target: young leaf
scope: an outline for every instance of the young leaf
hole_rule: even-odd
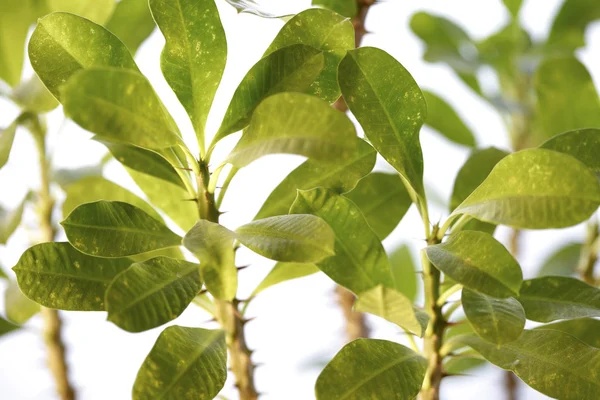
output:
[[[595,348],[600,348],[600,320],[589,318],[583,318],[579,319],[575,319],[557,322],[540,326],[534,329],[539,330],[543,330],[547,329],[560,331],[568,334]]]
[[[273,191],[264,203],[254,219],[258,219],[287,214],[296,196],[297,190],[307,190],[318,187],[330,189],[338,193],[344,193],[353,189],[359,180],[370,172],[374,167],[377,153],[368,143],[356,137],[357,149],[353,156],[333,165],[308,159],[288,175]]]
[[[534,75],[534,85],[537,96],[536,115],[537,130],[541,140],[552,137],[557,134],[580,128],[600,128],[600,101],[591,76],[585,66],[574,57],[564,57],[562,58],[549,58],[542,62]]]
[[[472,231],[462,231],[449,237],[447,241],[441,244],[429,246],[425,249],[426,254],[430,261],[447,276],[466,287],[497,298],[517,297],[522,281],[522,272],[520,266],[504,246],[490,235],[482,232]]]
[[[201,148],[204,146],[204,135],[205,125],[212,102],[223,73],[227,56],[227,45],[225,35],[214,0],[150,0],[150,8],[159,28],[165,37],[166,43],[161,55],[161,69],[166,80],[189,115]]]
[[[129,51],[121,41],[106,29],[84,18],[68,13],[57,12],[49,15],[40,20],[30,39],[28,47],[30,60],[34,70],[51,93],[61,101],[59,87],[69,80],[74,73],[82,69],[97,66],[121,68],[134,71],[139,71]]]
[[[70,0],[46,0],[48,5],[48,13],[51,13],[59,11],[76,15],[83,17],[96,23],[102,25],[109,19],[113,12],[116,4],[114,0],[80,0],[76,1]]]
[[[429,126],[437,131],[449,140],[458,144],[470,147],[474,147],[476,143],[474,135],[470,129],[465,124],[452,107],[443,99],[437,95],[429,91],[422,91],[427,104],[427,117],[425,123]]]
[[[550,322],[561,319],[572,319],[584,317],[600,317],[600,290],[577,279],[568,277],[548,276],[523,281],[519,300],[525,310],[528,319],[540,322]]]
[[[114,34],[125,44],[132,54],[135,54],[138,48],[145,39],[151,34],[155,27],[155,23],[150,12],[147,0],[122,0],[117,3],[115,10],[106,24],[106,28]]]
[[[358,6],[356,1],[352,0],[312,0],[313,5],[321,6],[329,9],[345,17],[349,18],[353,18],[357,15],[358,11]]]
[[[143,200],[128,190],[102,177],[91,176],[80,180],[68,186],[66,190],[66,197],[62,209],[63,217],[67,217],[76,207],[82,204],[101,200],[118,201],[128,203],[139,208],[157,220],[162,221],[162,217],[157,213],[155,209]]]
[[[132,262],[127,259],[111,259],[91,257],[78,251],[65,241],[58,243],[44,243],[32,247],[23,254],[13,269],[17,275],[19,286],[25,295],[36,302],[46,307],[66,310],[89,311],[101,311],[105,310],[104,299],[105,291],[115,276],[126,269]]]
[[[46,113],[56,108],[59,104],[55,97],[48,90],[41,81],[38,76],[34,74],[27,80],[16,86],[10,96],[10,97],[15,103],[19,105],[22,110],[38,114]]]
[[[231,300],[236,296],[238,281],[233,244],[235,233],[218,224],[205,220],[199,220],[185,236],[183,240],[183,245],[197,257],[200,262],[200,269],[202,278],[207,289],[215,298],[222,300]]]
[[[410,299],[398,291],[379,285],[360,294],[355,304],[354,309],[360,312],[365,312],[373,314],[392,322],[418,336],[422,337],[425,332],[429,319],[428,314],[413,307],[412,302]]]
[[[541,267],[537,275],[540,276],[571,276],[576,272],[578,265],[582,249],[582,245],[579,243],[569,243],[558,250],[549,257],[546,260]]]
[[[0,206],[0,244],[6,244],[8,240],[21,223],[21,221],[25,205],[27,200],[27,196],[22,201],[19,206],[13,210],[7,211]]]
[[[483,221],[524,229],[563,228],[587,220],[600,204],[600,185],[594,174],[583,164],[571,156],[546,149],[529,149],[512,154],[501,160],[481,185],[455,209],[452,215],[467,214]]]
[[[238,167],[242,167],[265,155],[279,153],[296,154],[305,156],[321,162],[334,163],[352,157],[356,149],[356,131],[350,119],[344,114],[331,107],[328,103],[310,95],[290,92],[273,95],[262,102],[254,112],[249,126],[240,140],[228,157],[226,161]]]
[[[5,129],[0,129],[0,169],[7,163],[14,140],[18,124],[15,121]]]
[[[399,175],[397,174],[389,174],[378,172],[374,172],[361,179],[353,190],[344,195],[352,201],[361,211],[372,229],[380,240],[384,240],[396,227],[402,219],[412,204],[412,201]]]
[[[2,336],[13,331],[20,329],[19,325],[15,325],[1,317],[0,318],[0,336]]]
[[[26,322],[40,311],[40,304],[33,301],[25,295],[15,281],[9,280],[8,285],[4,294],[4,300],[6,316],[11,321],[18,324],[23,324]]]
[[[172,130],[172,121],[148,80],[140,73],[123,69],[107,68],[89,68],[75,74],[61,89],[61,98],[66,114],[83,128],[97,134],[102,138],[124,142],[144,148],[155,149],[162,149],[183,143],[178,132]]]
[[[521,334],[524,328],[526,320],[523,308],[517,300],[511,297],[504,299],[497,299],[463,287],[462,294],[462,305],[467,318],[478,335],[482,338],[494,344],[501,345],[516,340]]]
[[[390,262],[392,275],[395,283],[395,289],[409,298],[413,303],[417,296],[418,287],[417,280],[417,274],[414,260],[408,245],[403,244],[392,252],[389,258]]]
[[[212,147],[222,138],[247,126],[254,110],[262,100],[274,94],[284,92],[305,92],[310,86],[323,69],[324,57],[322,52],[307,45],[297,44],[280,49],[268,55],[256,63],[245,76],[235,92],[228,108],[221,126],[213,141]]]
[[[557,135],[545,142],[540,147],[568,154],[574,157],[580,161],[593,171],[600,180],[600,157],[598,157],[600,150],[600,129],[593,129],[591,128],[572,131]]]
[[[566,52],[571,52],[585,45],[584,35],[587,27],[592,22],[600,18],[600,4],[594,0],[565,0],[563,3],[552,24],[547,44],[552,49],[562,50]]]
[[[427,366],[427,361],[415,352],[399,344],[385,340],[371,339],[358,339],[343,347],[322,371],[317,380],[315,390],[317,400],[343,400],[386,399],[396,399],[407,400],[415,398],[421,389]]]
[[[201,289],[202,285],[199,265],[181,260],[177,260],[166,257],[156,257],[140,263],[135,263],[116,277],[111,283],[106,292],[106,309],[108,313],[108,320],[125,330],[131,332],[140,332],[157,327],[176,318],[184,311]]]
[[[319,268],[315,264],[309,263],[296,263],[278,262],[269,273],[253,291],[251,297],[255,297],[261,292],[270,287],[278,284],[287,281],[307,276],[319,272]]]
[[[133,205],[117,201],[98,201],[81,205],[71,212],[67,218],[61,223],[70,242],[76,249],[86,254],[98,257],[121,257],[144,253],[163,248],[181,245],[181,238],[167,228],[164,224]]]
[[[132,396],[133,400],[160,399],[180,399],[184,398],[211,399],[217,396],[225,383],[227,375],[227,358],[225,336],[224,332],[220,330],[210,330],[177,326],[170,326],[161,333],[152,349],[144,361],[138,373],[134,384]]]
[[[350,20],[334,12],[323,9],[308,9],[298,14],[289,20],[280,31],[267,50],[265,56],[284,47],[295,44],[306,44],[323,51],[324,59],[324,69],[311,85],[308,92],[330,103],[336,102],[340,95],[340,90],[337,81],[337,72],[338,66],[348,50],[355,49],[355,35],[353,26]]]
[[[335,254],[334,249],[335,234],[326,222],[316,216],[297,214],[271,217],[258,220],[242,226],[236,230],[236,239],[241,243],[258,254],[271,259],[285,262],[318,263]]]
[[[319,188],[308,191],[299,191],[296,199],[290,210],[290,214],[303,214],[310,213],[323,219],[333,230],[335,234],[334,256],[327,258],[316,265],[334,281],[357,294],[359,294],[380,284],[386,287],[393,287],[393,279],[391,275],[389,262],[384,249],[380,241],[372,231],[359,209],[349,200],[329,190]]]
[[[525,330],[517,340],[498,347],[475,336],[466,336],[460,340],[470,346],[482,355],[489,361],[501,368],[512,371],[528,385],[546,395],[563,400],[592,400],[596,398],[600,388],[600,351],[581,342],[577,339],[562,332],[551,330]]]
[[[402,65],[386,52],[375,48],[364,47],[349,52],[340,64],[338,74],[339,83],[346,103],[363,128],[367,137],[373,146],[410,184],[417,194],[424,198],[423,175],[423,161],[421,147],[419,141],[419,132],[427,116],[427,105],[420,89],[410,74]]]

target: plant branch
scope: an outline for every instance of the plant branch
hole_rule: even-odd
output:
[[[591,285],[595,285],[598,283],[594,273],[596,263],[598,259],[598,253],[600,245],[600,227],[598,221],[594,220],[589,222],[587,226],[587,231],[586,240],[582,248],[578,268],[581,274],[582,279],[587,283]]]

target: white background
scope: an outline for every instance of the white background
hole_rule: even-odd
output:
[[[257,386],[267,400],[312,400],[314,383],[321,368],[343,345],[343,321],[334,299],[332,281],[321,274],[273,287],[260,295],[249,308],[249,315],[259,317],[247,327],[249,346],[256,350],[254,360],[261,364],[256,373]],[[423,63],[422,45],[408,27],[410,17],[419,10],[426,10],[458,20],[473,37],[482,38],[498,29],[507,21],[508,15],[499,0],[389,0],[372,7],[366,26],[371,33],[365,37],[363,45],[377,46],[389,52],[411,72],[421,87],[433,90],[454,104],[476,134],[479,145],[508,148],[508,140],[499,115],[461,83],[446,66]],[[105,313],[63,312],[71,375],[81,400],[128,399],[137,370],[163,327],[139,334],[130,334],[107,322]],[[39,317],[34,317],[23,330],[0,339],[0,399],[54,399],[53,383],[45,367],[45,355]],[[235,88],[246,72],[261,56],[283,23],[237,13],[222,0],[217,0],[227,35],[229,51],[227,68],[210,117],[207,131],[210,135],[216,131]],[[224,224],[233,227],[250,221],[270,191],[302,158],[289,156],[271,156],[255,162],[237,175],[223,205],[228,212],[223,218]],[[63,118],[59,109],[50,115],[50,146],[54,151],[55,164],[62,168],[96,164],[105,152],[102,146],[89,140],[90,135]],[[25,131],[19,129],[9,163],[0,172],[0,205],[14,208],[29,188],[35,188],[39,180],[33,142]],[[449,198],[454,177],[468,154],[466,150],[450,143],[425,127],[421,136],[425,160],[425,180],[444,200]],[[137,60],[141,69],[149,78],[193,145],[192,130],[184,111],[160,74],[159,55],[164,43],[163,37],[156,30],[138,51]],[[446,379],[443,384],[442,399],[503,399],[502,374],[494,367],[487,367],[470,376]],[[526,277],[532,277],[544,258],[562,243],[583,237],[583,226],[565,230],[528,232],[523,241],[524,251],[520,259]],[[542,40],[561,0],[528,0],[521,15],[523,22],[535,39]],[[0,246],[0,263],[8,273],[35,235],[35,220],[30,209],[26,211],[25,228],[18,230],[6,247]],[[390,251],[400,243],[408,243],[413,249],[413,256],[423,244],[423,231],[417,212],[412,208],[399,226],[384,243]],[[273,263],[243,250],[238,261],[252,265],[241,273],[240,298],[246,296],[270,269]],[[600,26],[596,25],[587,31],[587,48],[577,53],[599,84]],[[404,341],[397,328],[374,317],[369,319],[373,337]],[[181,325],[210,327],[209,316],[193,305],[175,322]],[[119,164],[111,162],[104,171],[106,176],[141,194]],[[309,5],[309,1],[271,1],[267,4],[277,11],[298,11]],[[19,111],[8,102],[0,99],[0,126],[7,126]],[[540,399],[544,397],[521,385],[522,399]],[[432,222],[446,217],[445,208],[433,207]],[[237,398],[230,379],[222,394],[229,399]],[[222,156],[238,136],[233,134],[215,157]],[[499,237],[505,240],[506,230],[499,230]],[[493,88],[494,82],[487,80],[485,86]],[[378,169],[390,168],[378,162]]]

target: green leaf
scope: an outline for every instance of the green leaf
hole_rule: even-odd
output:
[[[498,347],[475,336],[468,336],[460,339],[466,344],[473,348],[491,362],[501,368],[512,371],[528,385],[546,395],[563,400],[592,400],[596,398],[600,388],[600,350],[586,345],[570,335],[555,330],[525,330],[517,340]]]
[[[412,201],[399,175],[397,174],[389,174],[378,172],[373,172],[359,181],[356,187],[345,195],[350,200],[360,209],[370,226],[380,240],[384,240],[396,227],[400,222],[412,204]]]
[[[101,163],[81,167],[71,168],[60,168],[52,170],[50,174],[50,179],[57,184],[64,190],[67,190],[69,186],[81,180],[91,177],[102,177],[104,163],[102,160]],[[105,156],[104,160],[108,156]]]
[[[79,205],[100,200],[118,201],[128,203],[142,210],[157,220],[162,221],[162,219],[152,206],[128,190],[102,177],[88,177],[68,186],[66,190],[66,197],[62,209],[63,218],[67,216]]]
[[[16,325],[15,325],[1,317],[0,318],[0,336],[2,336],[13,331],[20,329],[20,327]]]
[[[236,229],[236,239],[246,247],[263,256],[277,261],[307,263],[318,263],[335,254],[334,250],[335,234],[328,224],[322,219],[312,215],[301,214],[270,217],[254,221]]]
[[[59,103],[43,84],[37,75],[34,74],[32,77],[16,86],[10,96],[13,101],[23,110],[38,114],[46,113],[58,107]]]
[[[588,219],[600,204],[600,185],[594,174],[583,164],[571,156],[546,149],[528,149],[509,155],[500,161],[481,185],[455,209],[452,215],[467,214],[483,221],[524,229],[562,228],[577,224]]]
[[[1,264],[0,266],[0,279],[8,279],[8,277],[2,268]]]
[[[365,312],[373,314],[385,319],[422,338],[429,320],[428,314],[413,307],[412,302],[409,298],[394,289],[386,288],[381,285],[379,285],[360,294],[355,304],[354,309],[360,312]]]
[[[332,228],[335,234],[334,256],[328,258],[317,264],[319,268],[334,281],[355,293],[359,294],[380,284],[386,287],[393,287],[393,279],[391,275],[390,266],[386,253],[380,241],[371,229],[359,209],[349,200],[329,190],[319,188],[308,191],[299,191],[296,199],[290,210],[290,214],[312,214],[321,218]]]
[[[171,119],[149,82],[144,76],[137,72],[123,69],[107,68],[89,68],[74,75],[61,89],[61,97],[66,114],[83,128],[97,134],[103,138],[124,142],[144,148],[157,149],[162,149],[183,143],[177,132],[172,130]]]
[[[547,44],[551,49],[562,50],[566,52],[571,52],[580,47],[585,46],[585,39],[584,37],[586,29],[590,23],[600,18],[600,4],[594,0],[565,0],[563,3],[552,24]]]
[[[129,51],[121,41],[106,29],[86,19],[73,14],[58,12],[49,15],[40,20],[30,39],[28,47],[30,60],[34,70],[51,93],[61,101],[59,87],[69,80],[74,73],[82,69],[97,66],[122,68],[134,71],[139,71]]]
[[[107,29],[113,33],[125,44],[132,54],[135,54],[138,48],[145,39],[151,34],[155,27],[155,23],[150,12],[147,0],[120,0],[117,4],[115,9],[111,17],[105,25]]]
[[[545,142],[540,147],[552,150],[571,155],[580,161],[593,171],[600,180],[600,158],[597,156],[600,151],[600,129],[582,129],[580,130],[572,131],[557,135]]]
[[[213,296],[221,300],[232,300],[236,295],[238,283],[237,270],[235,264],[235,256],[233,246],[233,242],[235,238],[235,233],[218,224],[205,220],[199,220],[185,236],[183,240],[183,245],[197,257],[200,262],[200,268],[201,274],[207,289]]]
[[[71,0],[46,0],[50,13],[59,11],[74,14],[92,21],[98,24],[103,25],[111,16],[117,3],[113,0],[79,0],[75,1]]]
[[[427,361],[415,352],[399,344],[385,340],[371,339],[358,339],[343,347],[327,365],[318,377],[315,390],[317,400],[342,400],[387,399],[409,400],[415,398],[421,389],[427,365]]]
[[[99,257],[121,257],[144,253],[163,248],[181,245],[181,238],[167,228],[164,224],[133,205],[117,201],[98,201],[81,205],[71,212],[67,218],[61,223],[70,242],[76,249],[86,254]]]
[[[140,263],[158,257],[167,257],[172,259],[181,260],[185,260],[186,258],[182,251],[180,247],[171,247],[148,252],[127,257],[133,262]]]
[[[356,0],[312,0],[313,5],[321,6],[329,9],[345,17],[350,18],[354,18],[358,12],[358,8]]]
[[[385,51],[374,48],[364,47],[349,52],[340,64],[338,80],[346,103],[363,128],[367,137],[373,146],[409,183],[418,195],[424,198],[423,175],[423,161],[421,147],[419,141],[419,132],[427,116],[427,105],[420,89],[408,71],[397,61]]]
[[[517,17],[520,11],[523,4],[523,0],[503,0],[503,2],[505,6],[508,10],[514,19]]]
[[[66,310],[91,311],[101,311],[105,310],[104,298],[106,289],[112,280],[121,272],[131,265],[131,261],[123,258],[117,259],[96,258],[83,254],[65,242],[45,243],[30,247],[21,257],[13,269],[17,275],[17,279],[20,287],[26,296],[45,307]]]
[[[278,262],[269,273],[253,291],[251,297],[254,297],[266,289],[283,282],[307,276],[319,272],[319,268],[315,264],[309,263],[296,263]]]
[[[242,80],[235,92],[228,108],[221,126],[213,141],[211,147],[224,137],[247,126],[254,110],[262,100],[274,94],[284,92],[305,92],[315,80],[323,68],[324,62],[323,52],[306,45],[298,44],[280,49],[263,58],[254,65]]]
[[[462,291],[462,305],[467,318],[478,335],[489,342],[501,345],[516,340],[521,334],[524,328],[526,320],[523,308],[517,300],[511,297],[504,299],[498,299],[464,288]]]
[[[540,322],[550,322],[561,319],[572,319],[584,317],[600,317],[600,290],[577,279],[568,277],[548,276],[523,281],[519,300],[525,310],[528,319]]]
[[[40,311],[40,305],[26,297],[15,281],[9,280],[4,296],[5,310],[7,318],[11,321],[20,325],[26,322]]]
[[[237,167],[242,167],[265,155],[281,153],[302,155],[321,162],[334,163],[352,157],[356,150],[356,131],[350,119],[344,114],[334,109],[327,103],[313,96],[299,93],[282,93],[270,97],[262,102],[255,110],[249,126],[240,140],[228,157],[225,161]]]
[[[580,319],[576,319],[557,322],[540,326],[534,329],[539,330],[545,329],[557,330],[568,334],[593,347],[600,348],[600,320],[589,318],[582,318]]]
[[[260,219],[277,215],[287,214],[296,196],[297,190],[307,190],[318,187],[330,189],[338,193],[344,193],[352,190],[360,179],[366,175],[374,168],[377,152],[365,141],[357,138],[357,151],[353,156],[333,165],[308,159],[293,171],[274,189],[257,214],[255,219]]]
[[[558,58],[548,58],[541,63],[535,74],[533,83],[537,96],[537,102],[535,111],[537,132],[540,141],[551,137],[557,134],[581,128],[600,128],[600,100],[590,73],[582,63],[573,57],[566,57]]]
[[[466,287],[497,298],[517,297],[522,281],[522,272],[520,266],[504,246],[490,235],[482,232],[474,231],[461,231],[456,234],[450,236],[447,241],[441,244],[429,246],[425,249],[425,253],[431,262],[447,276]]]
[[[332,11],[321,9],[308,9],[296,15],[285,24],[266,51],[265,56],[287,46],[295,44],[306,44],[323,51],[324,59],[324,66],[322,72],[311,85],[308,92],[330,103],[335,102],[340,96],[340,90],[337,80],[337,72],[338,66],[348,50],[355,49],[355,37],[354,28],[350,20]]]
[[[410,250],[407,245],[403,244],[392,252],[389,258],[390,262],[392,275],[395,283],[396,290],[408,297],[412,301],[414,302],[417,296],[418,288],[416,266]]]
[[[202,288],[199,265],[181,260],[177,260],[166,257],[156,257],[140,263],[135,263],[116,277],[111,283],[106,292],[106,309],[108,313],[108,320],[125,330],[131,332],[140,332],[157,327],[178,317],[187,307]]]
[[[569,243],[558,250],[545,260],[537,275],[540,276],[571,276],[576,272],[578,265],[582,249],[582,245],[579,243]]]
[[[5,129],[0,129],[0,168],[2,168],[8,161],[14,140],[18,124],[17,125],[17,121],[15,121]]]
[[[224,70],[227,57],[227,44],[224,32],[214,0],[150,0],[150,8],[159,28],[165,37],[166,43],[161,55],[161,69],[166,80],[189,115],[201,148],[204,146],[204,132],[208,114]]]
[[[8,240],[15,231],[20,225],[25,205],[27,201],[27,195],[23,201],[13,210],[7,211],[0,206],[0,244],[6,244]]]
[[[167,328],[161,333],[152,349],[139,370],[133,388],[132,400],[159,399],[172,400],[185,398],[210,399],[215,398],[224,385],[227,377],[227,357],[224,331],[218,330],[210,330],[177,326],[172,326]]]
[[[437,131],[449,140],[458,144],[470,147],[474,147],[476,143],[473,132],[465,124],[454,109],[443,99],[434,93],[427,91],[422,91],[427,104],[427,115],[426,124]]]
[[[23,49],[27,36],[29,27],[35,20],[35,6],[32,0],[3,0],[0,4],[0,80],[4,80],[9,86],[14,86],[18,84],[21,78],[24,58],[24,53]]]

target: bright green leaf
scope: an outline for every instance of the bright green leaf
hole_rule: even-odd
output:
[[[449,237],[447,241],[441,244],[428,246],[425,251],[430,261],[447,276],[466,287],[497,298],[517,297],[522,281],[522,272],[520,266],[504,246],[490,235],[482,232],[474,231],[462,231]]]
[[[538,273],[538,276],[572,276],[577,270],[582,249],[582,245],[579,243],[569,243],[558,250],[545,260]]]
[[[352,156],[339,163],[332,165],[308,159],[293,171],[274,189],[257,214],[255,219],[260,219],[277,215],[287,214],[295,198],[298,190],[307,190],[318,187],[330,189],[338,193],[344,193],[353,189],[359,180],[372,170],[376,160],[376,152],[370,145],[363,140],[357,138],[357,152]]]
[[[240,140],[228,157],[226,161],[237,167],[242,167],[265,155],[281,153],[302,155],[321,162],[332,163],[353,157],[356,150],[356,131],[350,119],[344,114],[331,107],[328,103],[310,95],[299,93],[281,93],[268,98],[259,105],[254,112],[249,126]]]
[[[418,289],[417,278],[417,273],[414,260],[408,245],[403,244],[392,252],[389,258],[390,262],[392,275],[395,283],[396,290],[408,297],[412,301],[414,302],[417,296]]]
[[[154,250],[181,245],[181,238],[167,228],[164,224],[133,205],[117,201],[98,201],[81,205],[71,212],[67,218],[61,223],[70,242],[76,249],[86,254],[99,257],[121,257],[149,252]]]
[[[483,221],[525,229],[561,228],[573,225],[587,220],[600,204],[600,186],[596,177],[586,166],[571,156],[546,149],[528,149],[509,155],[500,161],[481,185],[465,200],[456,208],[452,215],[467,214]]]
[[[593,347],[600,348],[600,320],[589,318],[582,318],[580,319],[576,319],[557,322],[540,326],[535,329],[537,330],[548,329],[561,331],[570,335]]]
[[[464,288],[462,291],[462,305],[467,318],[478,335],[488,341],[500,345],[516,340],[521,334],[524,328],[526,320],[523,308],[517,300],[511,297],[504,299],[498,299]]]
[[[324,62],[323,52],[306,45],[298,44],[280,49],[268,55],[256,63],[245,76],[236,90],[228,108],[221,126],[213,141],[213,146],[222,138],[247,126],[254,110],[262,100],[274,94],[284,92],[305,92],[315,80],[323,68]]]
[[[236,239],[245,246],[263,256],[278,261],[308,263],[318,263],[335,254],[334,249],[335,233],[324,220],[313,215],[303,214],[270,217],[254,221],[236,229]]]
[[[374,339],[359,339],[345,345],[327,365],[318,377],[315,390],[317,400],[343,400],[386,399],[413,400],[421,389],[427,365],[427,361],[415,352],[399,344],[389,341]]]
[[[350,18],[354,18],[358,12],[358,8],[356,0],[312,0],[313,5],[321,6],[329,9],[345,17]]]
[[[0,318],[0,336],[2,336],[6,334],[19,329],[20,327],[16,325],[15,325],[1,317]]]
[[[38,76],[34,74],[27,80],[15,87],[10,97],[23,110],[38,114],[46,113],[56,108],[60,104],[48,90],[41,81]]]
[[[600,18],[600,4],[595,0],[565,0],[563,3],[552,24],[547,44],[552,50],[562,50],[571,52],[585,45],[585,39],[584,37],[586,29],[590,23]]]
[[[278,262],[265,278],[261,282],[254,290],[251,297],[254,297],[266,289],[283,282],[307,276],[319,272],[319,268],[315,264],[309,263],[296,263]]]
[[[78,251],[65,241],[58,243],[44,243],[32,247],[25,252],[13,269],[17,275],[19,286],[28,297],[46,307],[67,310],[92,311],[105,311],[104,298],[106,289],[115,276],[126,269],[132,262],[126,258],[112,259],[91,257]]]
[[[600,317],[600,290],[577,279],[568,277],[548,276],[523,281],[519,300],[525,310],[528,319],[540,322],[550,322],[561,319],[572,319],[586,317]]]
[[[338,80],[346,103],[363,128],[367,137],[373,146],[410,184],[417,194],[424,197],[423,176],[423,161],[421,147],[419,141],[419,132],[427,116],[427,105],[420,89],[410,74],[402,65],[386,52],[377,48],[364,47],[349,52],[340,64]]]
[[[137,375],[133,389],[132,400],[156,399],[175,400],[186,398],[203,399],[214,399],[224,385],[227,377],[227,357],[225,335],[222,330],[210,330],[177,326],[172,326],[167,328],[161,333],[152,349],[144,361]]]
[[[218,224],[205,220],[199,220],[184,237],[183,242],[184,246],[194,254],[200,262],[200,268],[201,274],[207,289],[212,295],[218,299],[225,300],[231,300],[236,296],[238,281],[233,244],[235,233]]]
[[[412,201],[399,175],[397,174],[389,174],[378,172],[374,172],[361,179],[353,190],[344,195],[353,202],[361,210],[369,225],[379,238],[380,240],[384,240],[396,227],[404,216],[412,204]]]
[[[434,93],[427,91],[422,91],[427,103],[427,117],[425,123],[429,126],[437,131],[449,140],[455,143],[471,147],[475,147],[475,138],[473,132],[466,125],[453,108],[443,99]]]
[[[18,124],[17,125],[17,121],[15,121],[5,129],[0,129],[0,169],[7,163],[14,140]]]
[[[115,0],[46,0],[48,5],[49,13],[60,11],[73,14],[87,19],[101,25],[108,21],[114,10],[116,5]]]
[[[380,284],[386,287],[393,287],[393,279],[391,275],[390,266],[386,253],[380,241],[371,229],[359,209],[349,200],[329,190],[319,188],[308,191],[299,191],[296,199],[290,210],[290,214],[312,214],[321,218],[332,228],[335,234],[334,256],[325,259],[317,265],[324,273],[337,283],[358,294],[370,289]]]
[[[122,68],[134,71],[139,71],[129,51],[121,41],[106,29],[82,17],[67,13],[58,12],[51,14],[40,20],[29,41],[29,56],[33,68],[45,85],[53,95],[60,99],[59,87],[69,80],[74,73],[82,69],[97,66]]]
[[[600,180],[600,157],[597,156],[600,152],[600,129],[582,129],[580,130],[572,131],[557,135],[542,144],[540,147],[571,155],[580,161],[593,171]]]
[[[429,320],[427,313],[414,308],[410,299],[398,291],[379,285],[360,294],[355,304],[354,309],[360,312],[365,312],[373,314],[385,319],[420,337],[423,336]]]
[[[117,4],[115,9],[111,17],[106,24],[106,28],[114,34],[125,44],[132,54],[135,54],[138,48],[145,39],[151,34],[155,27],[155,23],[150,12],[147,0],[120,0]]]
[[[108,313],[108,320],[125,330],[131,332],[140,332],[157,327],[176,318],[184,311],[201,289],[200,270],[199,265],[181,260],[177,260],[166,257],[156,257],[140,263],[135,263],[116,277],[109,286],[106,293],[106,309]]]
[[[321,73],[311,85],[308,92],[330,103],[335,102],[340,96],[340,90],[337,81],[337,72],[338,66],[348,50],[355,49],[354,29],[350,20],[332,11],[321,9],[308,9],[298,14],[288,21],[280,31],[267,50],[265,56],[284,47],[295,44],[306,44],[323,51],[324,59],[324,67]]]
[[[498,347],[475,336],[468,336],[460,339],[466,344],[472,347],[488,360],[501,368],[512,371],[528,385],[546,395],[563,400],[592,400],[597,398],[597,394],[600,390],[600,349],[596,349],[581,342],[577,339],[562,332],[551,330],[525,330],[517,340]]]
[[[26,322],[40,311],[40,305],[29,298],[22,292],[16,281],[9,280],[4,296],[5,310],[7,318],[11,321],[18,324],[23,324]],[[19,279],[18,274],[16,279]]]
[[[200,144],[203,149],[205,125],[212,102],[223,73],[227,56],[227,44],[224,32],[214,0],[150,0],[150,6],[153,16],[166,39],[166,43],[161,55],[161,69],[166,80],[187,112],[190,118]]]
[[[25,205],[27,200],[27,195],[26,198],[13,210],[8,211],[3,209],[0,205],[0,244],[6,244],[10,237],[18,227],[20,225]]]

